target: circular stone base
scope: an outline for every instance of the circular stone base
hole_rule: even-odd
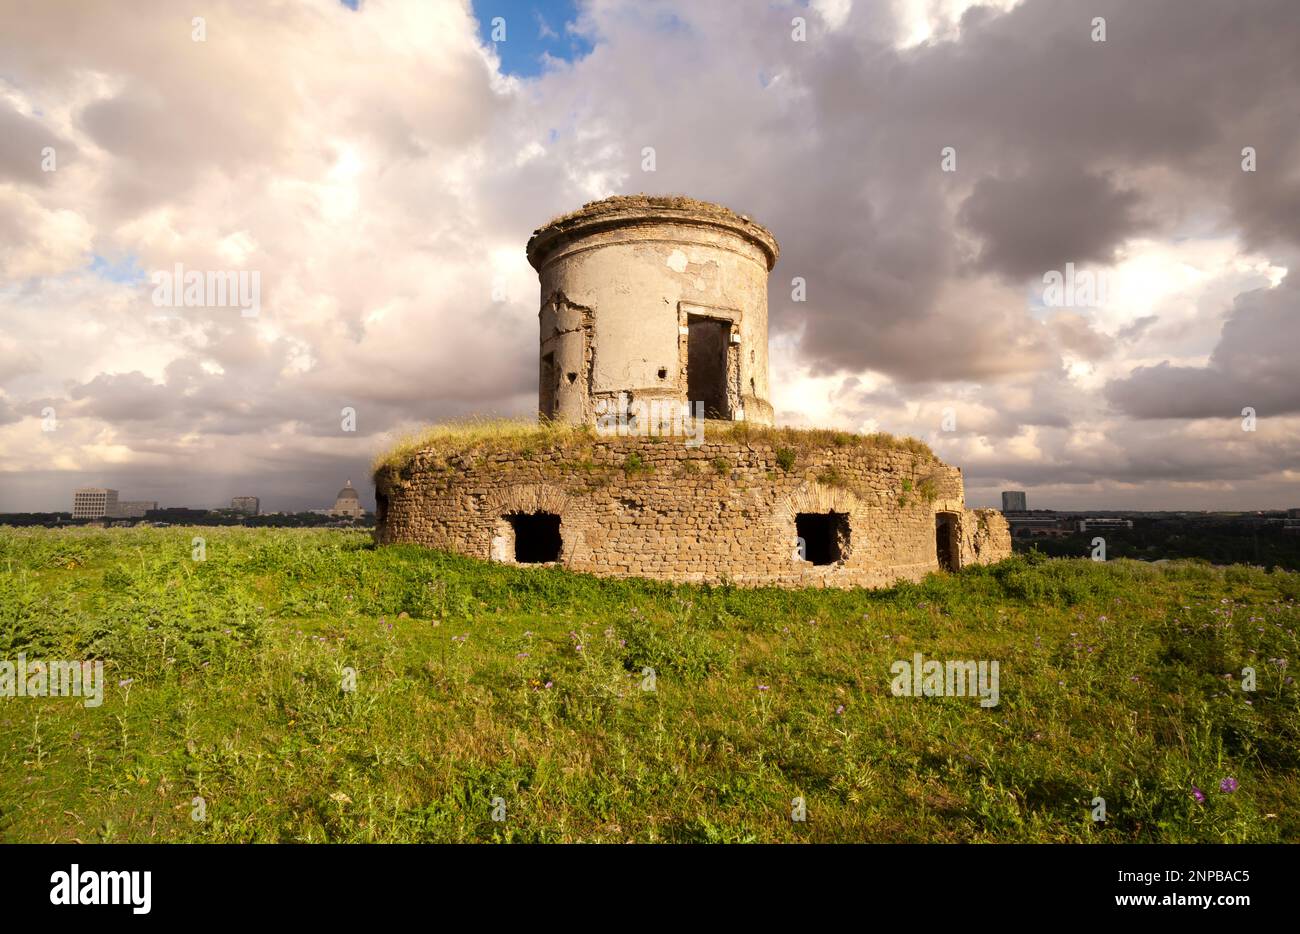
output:
[[[580,433],[554,438],[467,441],[463,446],[438,444],[376,470],[377,543],[416,543],[473,557],[507,563],[553,565],[604,576],[635,576],[676,581],[791,586],[882,586],[945,569],[1000,560],[1012,552],[1007,523],[996,510],[965,510],[960,470],[941,463],[917,443],[863,436],[775,429],[750,438],[717,440],[690,447],[681,440],[632,437],[603,439]]]

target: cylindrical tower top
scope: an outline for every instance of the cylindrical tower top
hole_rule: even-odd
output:
[[[773,413],[769,399],[767,333],[767,278],[780,253],[774,236],[762,225],[719,205],[679,196],[632,195],[607,198],[555,219],[535,232],[527,245],[527,257],[538,273],[541,286],[539,412],[542,418],[601,425],[604,418],[633,419],[645,425],[645,411],[654,410],[656,419],[686,412],[709,419],[772,423]]]
[[[723,205],[682,196],[659,196],[639,194],[613,196],[586,204],[580,209],[555,218],[534,232],[527,244],[527,254],[530,264],[539,271],[559,247],[575,238],[609,228],[661,223],[712,227],[738,234],[754,243],[765,254],[768,272],[773,268],[779,255],[779,246],[771,232],[747,216],[738,214]]]

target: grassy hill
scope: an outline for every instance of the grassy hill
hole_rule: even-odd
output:
[[[1300,701],[1295,682],[1300,574],[1188,563],[1157,565],[1023,557],[884,591],[790,591],[601,580],[562,571],[494,566],[414,547],[373,548],[362,532],[169,528],[59,531],[0,529],[0,660],[104,658],[108,684],[103,705],[89,709],[73,698],[0,698],[0,839],[8,841],[1294,841],[1300,839]],[[999,660],[1000,704],[987,709],[971,698],[892,696],[890,665],[917,652],[931,658]],[[1240,690],[1243,666],[1257,670],[1257,691]],[[1106,823],[1090,819],[1094,796],[1105,798]],[[205,537],[206,560],[192,560],[192,536]],[[790,820],[795,797],[805,800],[807,821]],[[203,796],[206,820],[192,820],[195,796]],[[356,690],[341,689],[352,668]]]

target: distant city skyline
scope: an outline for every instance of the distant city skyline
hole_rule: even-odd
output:
[[[993,508],[1006,511],[1008,507],[1007,493],[1023,495],[1028,500],[1027,508],[1031,510],[1070,512],[1144,511],[1149,512],[1171,511],[1228,512],[1282,511],[1300,515],[1300,507],[1291,501],[1255,506],[1236,506],[1207,504],[1200,499],[1181,505],[1154,505],[1135,501],[1107,503],[1083,502],[1039,502],[1031,489],[1018,491],[1001,490],[988,494],[985,501],[968,499],[972,507]],[[328,511],[337,498],[330,494],[318,497],[310,493],[297,493],[273,498],[245,493],[224,497],[217,495],[211,500],[169,501],[162,498],[155,499],[160,508],[193,508],[212,509],[233,508],[231,501],[239,497],[251,497],[259,500],[261,514],[288,512]],[[74,487],[70,488],[61,502],[46,508],[14,508],[0,491],[0,513],[41,512],[72,512],[70,504]],[[353,484],[364,510],[372,513],[375,509],[373,487],[358,487]],[[327,489],[331,481],[326,480]]]
[[[161,497],[151,497],[148,501],[138,495],[141,490],[134,479],[126,487],[134,499],[123,500],[123,490],[111,484],[79,484],[66,490],[61,502],[55,502],[46,507],[34,507],[15,506],[0,493],[0,513],[51,512],[73,512],[76,493],[83,489],[107,489],[117,494],[116,502],[123,506],[151,502],[160,508],[235,509],[234,501],[238,499],[256,499],[260,514],[279,512],[308,512],[315,509],[330,509],[337,501],[340,484],[338,479],[326,482],[324,491],[318,496],[311,492],[277,498],[285,505],[275,505],[264,496],[244,492],[225,497],[216,494],[210,499],[194,499],[183,501],[174,501]],[[357,498],[366,512],[374,512],[373,489],[368,498],[363,489],[356,489]]]

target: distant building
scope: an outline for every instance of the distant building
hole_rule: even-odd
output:
[[[231,498],[231,509],[242,513],[246,515],[255,516],[260,515],[260,501],[258,497],[254,496],[239,496]]]
[[[1101,529],[1133,528],[1133,523],[1131,519],[1087,517],[1078,520],[1078,531]]]
[[[178,524],[185,524],[203,520],[209,515],[209,511],[203,508],[183,507],[165,507],[165,508],[149,510],[145,518],[155,523]]]
[[[332,517],[349,518],[363,518],[365,511],[360,502],[357,492],[352,486],[349,479],[344,488],[339,491],[334,504],[329,513]]]
[[[1002,512],[1027,512],[1027,499],[1025,491],[1002,491]]]
[[[107,517],[117,509],[117,503],[118,491],[113,489],[84,487],[74,490],[73,519],[95,519]]]
[[[147,512],[158,508],[157,501],[119,501],[114,509],[107,513],[107,517],[120,519],[133,518],[144,518]]]
[[[1012,538],[1054,537],[1064,537],[1072,532],[1072,523],[1065,519],[1052,515],[1018,515],[1007,519]]]
[[[1287,518],[1292,519],[1300,520],[1300,508],[1289,508],[1287,511]]]

